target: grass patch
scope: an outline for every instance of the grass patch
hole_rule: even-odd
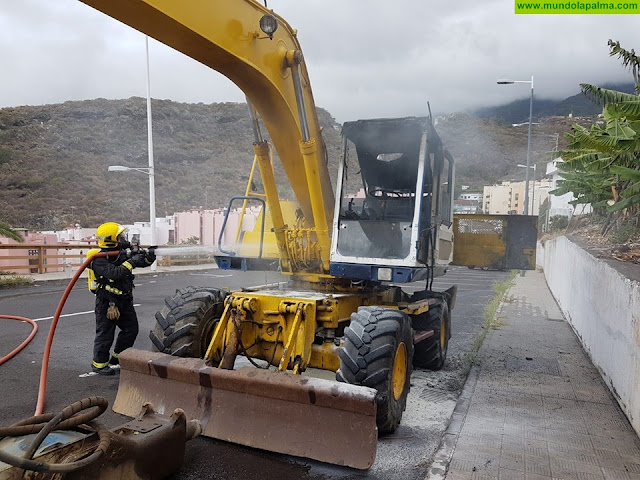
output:
[[[5,288],[10,288],[14,287],[27,286],[33,284],[33,278],[29,276],[9,275],[0,275],[0,289]]]
[[[477,357],[477,353],[482,345],[489,329],[496,329],[506,324],[506,323],[498,319],[496,314],[500,305],[503,300],[508,289],[514,284],[514,280],[518,273],[518,270],[511,270],[507,278],[502,282],[495,284],[493,287],[494,294],[490,302],[486,305],[483,313],[484,321],[481,332],[476,337],[472,345],[472,349],[469,355],[469,367],[476,362]],[[510,296],[507,301],[514,301]]]

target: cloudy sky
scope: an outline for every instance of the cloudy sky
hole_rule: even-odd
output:
[[[562,98],[578,92],[578,84],[631,80],[630,74],[621,67],[619,61],[608,56],[607,39],[621,40],[623,47],[640,49],[639,18],[631,15],[514,15],[514,0],[269,0],[268,5],[298,29],[318,107],[326,108],[339,122],[360,118],[424,115],[427,100],[436,112],[451,112],[504,103],[530,94],[527,85],[497,86],[496,78],[528,79],[534,74],[537,97]],[[101,97],[120,98],[146,95],[144,36],[76,0],[4,0],[0,14],[0,107],[42,104]],[[150,39],[152,97],[187,102],[245,101],[243,93],[223,76]]]

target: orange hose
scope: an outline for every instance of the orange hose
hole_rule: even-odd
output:
[[[121,251],[115,251],[111,252],[100,252],[86,259],[74,275],[67,286],[61,298],[53,318],[46,341],[41,370],[36,409],[34,416],[43,414],[46,389],[47,378],[50,353],[54,335],[61,312],[71,291],[81,274],[92,261],[94,258],[118,255]]]
[[[23,322],[26,322],[32,325],[32,330],[30,334],[21,344],[8,354],[0,359],[0,365],[4,364],[7,361],[12,358],[24,348],[33,338],[36,334],[38,330],[38,325],[32,320],[28,318],[18,316],[6,315],[0,315],[0,318],[10,319]]]

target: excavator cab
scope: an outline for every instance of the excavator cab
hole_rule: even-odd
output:
[[[454,183],[454,160],[444,148],[430,118],[410,118],[363,120],[345,123],[342,130],[343,140],[342,156],[339,168],[331,254],[330,272],[332,276],[374,281],[410,282],[444,274],[453,254],[452,213],[452,187]]]

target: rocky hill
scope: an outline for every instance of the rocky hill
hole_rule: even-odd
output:
[[[106,219],[127,223],[148,218],[148,176],[138,172],[106,172],[109,165],[144,167],[148,165],[147,140],[146,99],[131,98],[126,100],[95,100],[31,107],[4,108],[0,110],[0,219],[15,226],[54,229],[78,223],[93,227]],[[244,193],[253,157],[253,134],[246,104],[185,104],[162,100],[152,100],[153,117],[154,159],[156,174],[156,203],[158,216],[194,207],[224,207],[231,196]],[[340,142],[335,122],[326,111],[320,110],[319,115],[325,131],[325,139],[333,158],[337,158]],[[283,196],[292,195],[285,185],[282,190]]]
[[[132,98],[124,100],[101,99],[42,106],[29,106],[0,109],[0,220],[15,226],[42,229],[58,229],[78,223],[84,226],[95,226],[107,219],[127,223],[148,219],[148,177],[139,172],[106,172],[109,165],[147,167],[146,104],[143,98]],[[231,196],[243,193],[253,157],[253,136],[246,104],[233,103],[211,104],[187,104],[153,99],[154,153],[156,172],[156,202],[158,216],[194,207],[223,207]],[[460,114],[439,118],[436,127],[457,162],[457,183],[478,187],[507,178],[523,178],[525,173],[514,165],[526,162],[527,126],[516,127]],[[551,118],[533,127],[533,161],[546,162],[555,144],[554,134],[568,131],[575,119]],[[339,126],[327,111],[320,109],[319,113],[329,154],[330,172],[335,173],[340,150]],[[280,190],[283,197],[291,196],[290,190],[283,181]],[[561,134],[560,147],[565,145]]]

